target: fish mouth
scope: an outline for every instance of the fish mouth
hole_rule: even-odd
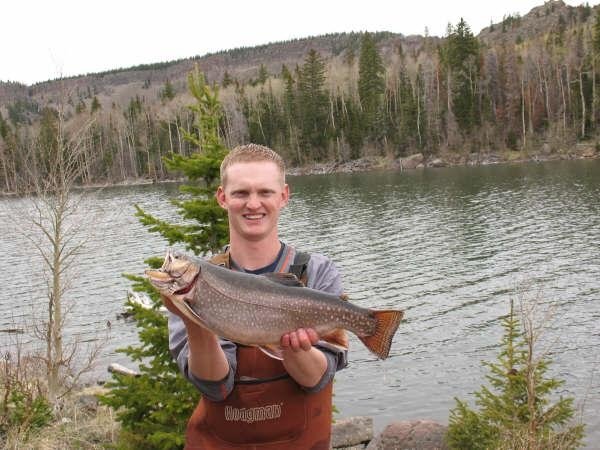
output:
[[[200,273],[198,272],[187,286],[174,292],[173,294],[176,295],[184,295],[188,293],[192,290],[196,283],[198,279]]]
[[[145,272],[146,276],[153,282],[156,282],[161,284],[165,284],[174,280],[172,276],[166,272],[160,269],[146,269]]]
[[[173,290],[177,285],[177,279],[179,278],[174,277],[167,272],[161,269],[148,269],[144,272],[150,280],[156,287],[168,290],[174,295],[184,295],[190,292],[193,288],[198,279],[200,273],[198,272],[187,285],[177,290]]]

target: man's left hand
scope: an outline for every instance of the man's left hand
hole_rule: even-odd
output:
[[[284,351],[289,349],[295,352],[303,351],[307,351],[311,349],[313,345],[317,343],[319,339],[317,332],[311,328],[300,328],[300,329],[283,335],[281,339],[281,346]]]

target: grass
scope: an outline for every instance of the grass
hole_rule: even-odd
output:
[[[119,425],[111,408],[96,403],[92,398],[101,392],[101,388],[87,388],[65,399],[58,411],[54,413],[54,418],[51,423],[40,429],[27,433],[20,432],[13,429],[8,431],[6,435],[0,437],[0,447],[9,450],[52,450],[59,449],[63,450],[104,449],[116,446],[119,432]]]

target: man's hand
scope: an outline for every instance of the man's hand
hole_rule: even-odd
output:
[[[309,388],[315,386],[321,379],[327,368],[327,361],[322,351],[312,346],[318,342],[319,338],[317,332],[311,328],[301,329],[283,335],[280,342],[283,352],[283,364],[287,371],[298,384]]]
[[[313,345],[317,343],[319,339],[317,332],[311,328],[307,328],[305,329],[301,328],[296,331],[284,334],[281,339],[281,346],[284,351],[289,349],[294,352],[307,351],[311,349]]]

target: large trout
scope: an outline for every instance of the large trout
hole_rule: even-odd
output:
[[[214,265],[207,261],[169,250],[166,255],[163,266],[157,270],[145,270],[150,282],[178,308],[182,314],[194,322],[211,330],[219,336],[241,344],[271,348],[278,347],[282,335],[300,328],[313,328],[321,337],[337,329],[346,329],[356,334],[369,350],[382,359],[387,359],[393,337],[403,316],[403,310],[375,310],[359,307],[334,295],[303,287],[294,275],[273,273],[258,276],[230,270]]]

